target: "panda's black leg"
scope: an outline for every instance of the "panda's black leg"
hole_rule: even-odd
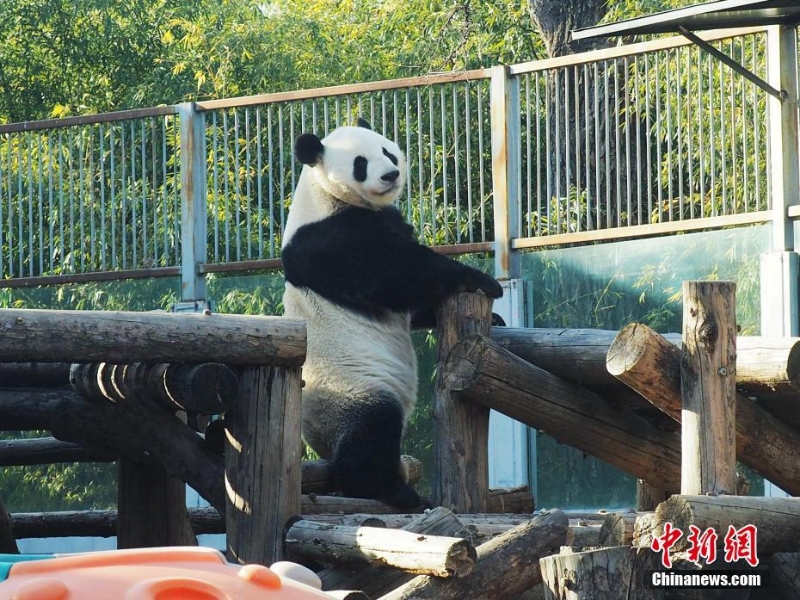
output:
[[[419,505],[419,497],[413,489],[403,482],[399,468],[401,438],[404,419],[400,402],[390,395],[370,395],[360,399],[348,409],[332,461],[338,490],[345,496],[378,499],[399,508],[410,508]]]

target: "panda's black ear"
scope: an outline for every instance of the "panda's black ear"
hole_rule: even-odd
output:
[[[367,129],[372,130],[372,128],[370,122],[361,117],[358,117],[357,122],[357,126],[363,128]]]
[[[303,133],[295,140],[294,153],[295,157],[300,163],[312,166],[316,164],[324,153],[324,147],[320,139],[315,135],[311,133]]]

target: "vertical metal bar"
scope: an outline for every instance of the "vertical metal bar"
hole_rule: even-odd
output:
[[[3,226],[4,222],[4,204],[2,201],[4,197],[2,182],[3,182],[3,171],[5,164],[1,154],[0,157],[0,277],[4,278],[7,275],[5,271],[5,258],[2,249],[6,244],[10,245],[10,240],[8,240]],[[10,163],[5,171],[5,187],[10,198],[11,178]],[[9,133],[5,137],[6,148],[9,150],[11,145]],[[10,238],[10,229],[9,232],[8,238]],[[10,208],[10,199],[8,205]]]
[[[106,158],[105,155],[105,139],[102,124],[98,124],[98,130],[100,142],[99,147],[99,157],[100,209],[100,242],[99,246],[100,264],[101,271],[106,271],[106,254],[108,245],[106,238],[106,196],[105,173]]]
[[[561,224],[562,200],[561,183],[562,179],[561,168],[561,155],[562,143],[561,145],[560,109],[561,105],[559,80],[562,70],[554,70],[553,75],[554,80],[552,87],[555,96],[552,102],[548,103],[548,116],[550,113],[551,106],[555,122],[554,128],[553,142],[555,149],[555,196],[554,200],[555,220],[555,228],[552,233],[562,233]]]
[[[638,54],[634,59],[634,68],[635,80],[634,84],[636,92],[636,109],[635,113],[636,123],[636,138],[635,142],[636,162],[636,176],[637,198],[636,211],[637,215],[636,224],[640,225],[644,224],[643,216],[642,177],[642,150],[641,146],[643,140],[641,132],[642,120],[641,107],[642,109],[641,78],[639,60]]]
[[[241,261],[241,229],[240,225],[242,214],[240,155],[239,112],[235,108],[233,113],[234,123],[233,137],[234,137],[233,175],[235,202],[235,211],[233,214],[235,220],[234,226],[236,241],[236,261]]]
[[[289,110],[289,147],[287,148],[287,152],[290,158],[291,187],[288,193],[291,195],[296,187],[296,162],[294,158],[293,150],[295,138],[295,116],[294,103],[290,103],[288,106]]]
[[[485,243],[486,239],[485,201],[486,197],[485,188],[484,142],[483,113],[483,86],[479,84],[477,97],[478,123],[479,167],[480,206],[481,232],[481,241]]]
[[[212,177],[213,183],[211,187],[212,209],[214,228],[213,244],[214,248],[213,260],[218,263],[220,260],[220,242],[219,223],[220,219],[219,198],[218,148],[218,136],[217,111],[211,113],[212,126]]]
[[[242,216],[246,221],[246,239],[247,259],[253,259],[252,246],[252,220],[251,216],[252,196],[252,189],[250,137],[250,108],[244,108],[245,118],[245,180],[246,186],[245,205],[246,207]]]
[[[449,231],[450,219],[448,207],[448,181],[447,174],[448,152],[446,130],[446,112],[444,86],[439,86],[440,94],[440,101],[441,133],[442,138],[441,145],[442,150],[441,154],[442,158],[442,217],[443,243],[449,243]]]
[[[748,110],[746,86],[744,78],[739,78],[739,85],[740,101],[742,113],[741,126],[742,161],[743,165],[742,195],[743,207],[745,212],[750,212],[750,207],[749,173],[750,155],[748,152],[748,133],[747,120]],[[742,38],[742,64],[745,64],[746,46],[747,38]],[[753,105],[752,111],[755,112],[757,106]],[[757,172],[754,172],[757,178]]]
[[[495,258],[495,277],[499,279],[510,279],[519,277],[519,253],[512,249],[512,240],[519,237],[519,200],[517,193],[519,187],[516,179],[519,174],[517,163],[519,159],[520,127],[519,82],[517,78],[510,77],[506,66],[497,66],[491,68],[491,98],[492,158]]]
[[[424,192],[423,157],[423,138],[422,107],[422,101],[420,89],[416,87],[417,121],[418,143],[418,183],[419,229],[418,233],[420,240],[423,240],[425,220]]]
[[[472,119],[470,102],[471,92],[469,82],[465,82],[464,87],[465,103],[464,101],[465,121],[465,150],[467,178],[466,178],[468,234],[468,239],[470,243],[474,243],[474,226],[473,203],[473,190],[472,183],[473,179],[472,166],[472,155],[473,151],[471,138],[472,124]]]
[[[547,86],[547,77],[540,72],[535,72],[535,82],[536,108],[535,112],[536,130],[536,148],[537,198],[536,202],[537,224],[536,235],[542,235],[545,233],[542,216],[542,201],[543,197],[549,206],[549,177],[546,178],[545,183],[547,185],[546,194],[542,184],[542,151],[541,136],[542,114],[541,95],[542,79]],[[547,124],[546,128],[545,136],[548,141],[549,139],[547,132]],[[547,91],[545,88],[545,97],[548,98]],[[549,221],[544,225],[549,228]],[[545,104],[545,121],[547,112]],[[549,175],[549,166],[547,172]]]
[[[55,273],[54,239],[55,225],[55,219],[60,218],[60,214],[55,210],[54,202],[52,134],[48,131],[47,138],[47,147],[48,191],[48,207],[49,209],[48,226],[49,233],[48,238],[49,260],[49,269],[50,273]],[[3,273],[2,260],[2,254],[0,251],[0,278]],[[2,246],[3,240],[2,232],[0,230],[0,246]],[[0,223],[2,223],[2,209],[0,206]],[[0,160],[0,170],[3,164]]]
[[[546,165],[546,194],[545,198],[546,206],[546,225],[548,234],[557,233],[557,231],[553,231],[551,210],[553,194],[553,172],[551,156],[548,154],[545,159]],[[545,116],[545,136],[546,142],[545,147],[549,153],[553,147],[553,142],[551,133],[550,112],[550,108],[553,104],[550,92],[552,85],[550,72],[545,72],[544,76],[545,82],[545,103],[543,108]]]
[[[231,200],[229,190],[230,171],[229,166],[229,139],[227,111],[222,113],[223,117],[223,167],[222,171],[223,179],[223,199],[225,216],[224,229],[225,262],[231,262],[230,252],[231,240],[230,236],[231,218],[232,211],[230,206]]]
[[[673,145],[672,141],[674,132],[673,128],[672,109],[672,95],[670,91],[672,85],[671,52],[667,51],[665,58],[665,71],[666,89],[665,100],[667,116],[667,186],[668,189],[666,210],[668,211],[668,220],[673,221],[673,204],[674,200],[673,183],[673,165],[672,161],[673,151]]]
[[[45,239],[44,234],[44,216],[43,207],[44,203],[43,184],[43,167],[42,144],[42,133],[36,135],[37,142],[38,182],[38,199],[37,203],[38,215],[38,232],[39,234],[37,255],[38,253],[38,272],[41,276],[45,273],[44,264]]]
[[[579,66],[574,66],[572,71],[573,73],[573,105],[575,161],[574,177],[575,197],[575,231],[579,232],[582,230],[581,217],[581,155],[580,132],[580,85]]]
[[[12,170],[12,138],[8,133],[6,136],[7,145],[8,185],[8,239],[7,243],[8,249],[8,276],[13,278],[14,272],[13,247],[14,236],[13,233],[13,214],[12,191],[13,183],[11,179]]]
[[[21,264],[28,262],[28,268],[29,276],[33,276],[34,273],[33,268],[35,263],[34,256],[34,214],[33,207],[34,203],[33,192],[34,187],[33,168],[33,143],[32,134],[28,131],[27,140],[27,150],[26,154],[27,174],[28,218],[28,248],[27,257],[22,246],[20,246],[20,250]]]
[[[256,114],[257,169],[256,173],[257,193],[258,242],[258,259],[264,259],[264,238],[263,215],[263,204],[262,171],[263,167],[262,160],[262,136],[261,107],[256,107]],[[312,118],[314,125],[314,130],[316,130],[316,104],[315,102]]]
[[[411,149],[411,142],[412,132],[410,110],[411,103],[409,89],[405,89],[405,113],[406,135],[406,147],[407,169],[406,200],[407,222],[412,223],[412,172]]]
[[[455,220],[456,224],[455,231],[455,243],[461,243],[461,212],[460,185],[461,179],[459,166],[461,161],[459,151],[459,111],[457,95],[457,88],[456,84],[451,84],[453,124],[454,150],[454,184],[455,192],[454,196],[455,208]]]
[[[119,268],[117,252],[117,243],[116,216],[118,212],[116,201],[116,166],[115,161],[116,145],[114,139],[114,129],[115,125],[111,124],[109,128],[109,146],[110,180],[109,178],[111,204],[110,209],[111,241],[111,268],[115,269]]]
[[[626,225],[630,226],[634,224],[632,217],[632,186],[633,184],[631,174],[631,144],[630,140],[631,126],[631,106],[630,99],[631,95],[629,70],[630,66],[628,57],[625,57],[623,63],[624,73],[623,78],[624,98],[625,114],[624,112],[625,124],[625,128],[624,132],[625,140],[625,150],[626,208],[627,214]]]
[[[622,211],[621,204],[622,200],[621,177],[622,170],[621,165],[622,145],[620,139],[620,129],[621,131],[620,116],[621,110],[620,103],[619,68],[618,59],[614,59],[614,121],[615,125],[614,140],[615,172],[615,178],[616,188],[615,192],[616,200],[616,227],[622,226]]]
[[[725,79],[727,71],[718,67],[719,95],[720,134],[719,139],[721,170],[721,189],[722,201],[720,213],[722,215],[727,214],[727,204],[728,190],[727,179],[726,124],[726,108],[727,104],[725,96]]]
[[[147,181],[148,183],[147,172],[146,149],[146,139],[145,120],[140,118],[140,155],[141,167],[142,209],[141,223],[142,235],[142,254],[141,259],[143,265],[147,263],[149,256],[148,223]]]
[[[64,205],[63,164],[63,142],[62,131],[59,129],[58,146],[58,160],[59,182],[59,256],[62,266],[65,266],[65,251],[64,244],[65,240],[64,233],[65,212]],[[10,210],[10,192],[9,194],[9,212]],[[9,193],[10,191],[10,178],[9,180]],[[10,152],[10,144],[9,149]]]
[[[595,229],[594,222],[592,216],[591,172],[590,166],[592,162],[590,154],[590,115],[589,110],[590,102],[589,89],[590,91],[589,78],[589,70],[588,66],[585,62],[583,65],[584,91],[584,153],[585,175],[586,211],[586,226],[587,230],[591,230]],[[596,113],[593,113],[593,117],[596,121]]]
[[[131,240],[133,252],[132,260],[134,268],[139,267],[138,252],[138,242],[139,238],[138,227],[138,210],[139,208],[136,195],[136,154],[134,121],[130,121],[130,134],[131,180],[131,184],[130,197],[132,209],[132,227]]]
[[[167,165],[168,161],[167,148],[167,135],[166,120],[166,116],[161,119],[161,139],[162,145],[161,150],[162,178],[161,182],[162,188],[162,210],[163,260],[165,264],[168,264],[169,258],[169,238],[168,234],[169,224],[169,206],[167,190]]]
[[[698,149],[700,182],[700,213],[696,216],[701,217],[705,216],[705,210],[704,205],[706,200],[705,195],[706,187],[706,158],[704,134],[703,101],[704,94],[703,83],[702,54],[697,51],[697,111],[699,135],[698,134],[699,145]],[[694,218],[694,211],[692,211],[692,217]]]
[[[268,185],[269,219],[270,245],[270,259],[275,257],[276,244],[275,219],[275,180],[274,173],[275,157],[274,153],[272,105],[269,105],[267,115],[268,143],[269,168]],[[327,116],[326,118],[326,129],[327,127]]]
[[[710,195],[711,209],[710,216],[717,216],[716,197],[716,150],[717,136],[715,135],[714,120],[713,116],[714,114],[714,91],[713,89],[714,75],[713,69],[714,65],[712,61],[708,59],[708,112],[709,134],[710,166]]]
[[[757,200],[756,209],[762,210],[761,193],[761,185],[760,187],[762,169],[759,167],[760,163],[759,158],[761,150],[760,135],[760,129],[758,121],[757,100],[757,94],[754,86],[751,86],[752,90],[753,118],[753,128],[755,132],[754,139],[755,150],[754,153],[755,158],[754,173],[756,173],[755,182],[755,195]],[[754,35],[751,50],[751,70],[756,73],[756,41]],[[766,206],[768,208],[772,206],[768,197]]]
[[[436,201],[435,166],[435,136],[433,120],[434,107],[433,98],[433,89],[428,87],[428,118],[429,140],[429,157],[430,179],[431,217],[431,230],[430,245],[437,245],[436,233],[437,205]]]
[[[612,158],[610,135],[610,98],[609,77],[608,73],[609,67],[609,61],[604,61],[603,65],[604,109],[605,154],[606,178],[605,208],[606,216],[606,227],[610,228],[612,215],[611,204],[611,194],[612,190],[611,181],[611,166]]]
[[[205,114],[197,111],[193,103],[183,103],[178,106],[181,125],[181,164],[182,210],[181,219],[182,253],[181,268],[182,300],[206,300],[206,284],[204,275],[197,275],[197,265],[207,261],[207,242],[206,175]]]
[[[531,136],[531,92],[530,87],[531,73],[525,73],[525,86],[526,144],[526,192],[527,196],[526,203],[525,228],[527,237],[532,237],[532,181],[533,177],[532,172],[532,146],[534,142]]]
[[[286,172],[285,163],[284,130],[283,104],[278,104],[278,143],[279,165],[279,175],[280,195],[279,199],[280,219],[280,225],[281,237],[285,228],[285,205],[284,198],[286,198],[285,179]],[[337,104],[337,115],[338,113],[338,102]]]
[[[693,143],[694,133],[692,130],[692,112],[691,91],[693,87],[693,73],[691,67],[691,49],[685,50],[686,62],[685,71],[687,79],[686,82],[686,87],[688,95],[686,102],[686,115],[685,124],[687,131],[686,135],[687,145],[687,159],[688,187],[689,209],[689,219],[694,217],[694,202],[693,197],[695,188],[694,175],[694,160]]]
[[[661,141],[662,137],[661,126],[661,95],[659,82],[661,81],[660,62],[660,56],[657,52],[655,55],[655,80],[656,126],[656,170],[657,200],[657,208],[659,216],[659,221],[664,220],[662,215],[664,209],[663,194],[662,171],[662,146]]]

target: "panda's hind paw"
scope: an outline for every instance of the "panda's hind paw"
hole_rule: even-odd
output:
[[[420,506],[420,497],[414,489],[406,484],[400,483],[380,496],[379,500],[401,509],[410,509]]]

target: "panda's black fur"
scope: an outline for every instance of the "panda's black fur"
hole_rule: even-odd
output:
[[[309,343],[308,356],[304,369],[303,434],[310,446],[332,463],[338,490],[344,495],[379,499],[400,507],[414,506],[420,501],[415,491],[404,483],[399,469],[400,441],[404,424],[413,407],[417,391],[416,361],[410,337],[412,315],[428,327],[434,307],[446,297],[461,290],[480,291],[497,298],[503,289],[491,276],[447,258],[418,243],[412,228],[393,205],[405,181],[405,160],[398,146],[373,131],[342,127],[323,140],[309,133],[297,138],[295,156],[304,166],[290,211],[281,257],[286,276],[285,314],[307,319]]]

